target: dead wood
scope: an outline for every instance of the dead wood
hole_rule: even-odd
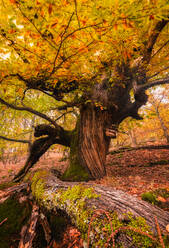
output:
[[[124,192],[120,190],[116,190],[112,188],[89,183],[83,183],[82,185],[89,187],[93,187],[95,191],[99,196],[98,198],[86,200],[86,207],[89,208],[101,209],[112,212],[117,212],[119,218],[122,220],[124,219],[124,213],[132,213],[136,217],[140,216],[144,218],[149,226],[150,226],[154,234],[157,234],[157,232],[154,218],[157,218],[160,228],[162,232],[166,233],[166,227],[169,222],[169,213],[145,201],[137,199],[137,198]],[[71,182],[64,182],[55,177],[51,176],[52,177],[48,177],[46,184],[47,184],[46,194],[52,195],[53,191],[57,193],[58,190],[62,189],[66,190],[68,187],[72,187],[79,183]],[[54,204],[52,196],[49,199],[51,206],[55,209],[59,207]],[[67,206],[66,201],[64,209],[66,212]],[[74,217],[70,216],[72,218]]]
[[[16,193],[20,193],[20,192],[25,190],[29,191],[30,189],[28,183],[21,183],[23,184],[16,185],[1,191],[0,192],[0,203],[2,203],[8,198],[14,194]]]
[[[39,207],[36,205],[34,205],[32,211],[32,212],[28,225],[23,226],[21,232],[21,237],[20,241],[19,246],[18,248],[32,248],[32,242],[36,234],[36,228],[37,222],[39,218]]]
[[[91,183],[82,183],[81,186],[89,188],[94,188],[95,193],[98,195],[98,198],[93,198],[89,199],[86,196],[85,203],[85,208],[89,210],[93,209],[93,213],[98,210],[105,211],[109,213],[117,213],[119,219],[125,223],[126,219],[125,213],[129,213],[133,215],[133,217],[143,217],[146,221],[146,222],[150,227],[154,235],[159,235],[159,228],[163,234],[167,235],[166,228],[169,222],[169,213],[161,209],[135,197],[128,194],[120,190],[116,190],[112,188],[94,184],[95,183],[89,182]],[[76,217],[73,212],[68,211],[70,202],[65,200],[64,204],[60,205],[56,203],[56,194],[62,190],[66,190],[80,183],[74,182],[66,182],[59,180],[56,176],[51,175],[43,179],[44,185],[44,192],[41,197],[43,198],[39,199],[43,205],[44,210],[46,208],[49,214],[56,214],[60,211],[70,218],[70,219],[76,226]],[[49,247],[53,239],[50,224],[48,220],[41,208],[42,207],[36,206],[37,203],[33,205],[32,212],[31,216],[27,224],[22,227],[19,248],[31,247],[37,233],[37,227],[38,223],[43,227],[45,239]],[[27,182],[22,184],[12,187],[6,190],[6,197],[14,193],[19,193],[27,188],[31,189]],[[120,233],[115,242],[122,242],[126,245],[123,247],[128,247],[132,242],[132,238],[124,233]],[[32,202],[32,196],[29,190],[30,196]],[[91,217],[89,217],[88,221],[91,222]],[[28,192],[22,192],[22,193],[28,194]],[[76,209],[76,201],[72,203],[75,204]],[[156,224],[158,220],[158,229]],[[43,199],[46,199],[44,202]]]

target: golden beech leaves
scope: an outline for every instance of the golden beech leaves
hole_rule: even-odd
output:
[[[159,0],[154,2],[145,0],[141,1],[131,0],[130,1],[104,0],[91,1],[89,0],[69,1],[65,0],[61,1],[31,0],[27,1],[3,0],[4,4],[0,4],[1,17],[0,15],[1,30],[5,33],[2,37],[1,49],[4,58],[9,58],[1,62],[3,68],[8,68],[8,73],[12,73],[17,72],[28,78],[46,71],[46,74],[53,72],[55,78],[59,79],[64,77],[62,71],[64,71],[65,81],[68,77],[85,78],[90,78],[99,71],[103,62],[113,61],[111,70],[119,64],[126,63],[134,64],[136,60],[140,58],[144,52],[146,41],[153,28],[159,20],[167,18],[167,11],[169,8],[167,4],[167,0]],[[154,65],[151,69],[152,73],[159,69],[154,67],[164,66],[165,62],[168,66],[167,53],[167,49],[161,49],[161,52],[153,58]],[[167,29],[160,35],[159,42],[155,47],[156,52],[167,41],[168,33]]]

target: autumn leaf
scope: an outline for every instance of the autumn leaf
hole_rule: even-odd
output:
[[[12,34],[16,32],[16,30],[12,29],[7,32],[10,34]]]
[[[17,1],[15,0],[11,0],[9,1],[13,4],[16,4]]]
[[[118,25],[116,24],[114,24],[113,28],[115,28],[113,29],[117,31],[118,27]]]
[[[169,233],[169,223],[166,227],[167,232]]]
[[[158,195],[157,200],[161,202],[166,202],[166,199],[160,196],[159,197]]]
[[[53,7],[52,4],[49,4],[48,11],[49,14],[53,13],[52,12]]]

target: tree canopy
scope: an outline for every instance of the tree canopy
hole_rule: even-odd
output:
[[[15,98],[11,88],[15,86],[15,91],[19,99],[25,94],[24,90],[33,88],[38,89],[53,96],[58,100],[67,97],[62,94],[74,91],[72,97],[79,97],[80,93],[88,90],[99,78],[103,73],[103,69],[111,70],[111,78],[112,84],[119,81],[119,74],[117,71],[117,66],[130,63],[130,68],[134,69],[138,63],[143,64],[147,71],[149,71],[147,78],[154,76],[153,74],[159,73],[158,76],[166,75],[166,71],[168,66],[168,53],[167,49],[168,41],[168,29],[167,27],[169,7],[166,0],[142,1],[121,1],[115,0],[97,1],[77,0],[67,1],[29,1],[3,0],[1,3],[1,27],[0,31],[1,37],[1,91],[6,98]]]

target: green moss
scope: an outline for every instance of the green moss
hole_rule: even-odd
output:
[[[168,203],[167,201],[165,202],[160,201],[158,197],[161,197],[165,199],[169,198],[169,191],[166,189],[161,188],[157,189],[153,191],[147,192],[142,194],[142,200],[144,200],[152,204],[156,205],[161,208],[165,209],[168,208]]]
[[[45,195],[43,195],[45,190],[40,190],[40,192],[35,194],[35,198],[36,197],[43,199],[43,205],[49,209],[49,213],[51,213],[51,210],[55,208],[60,209],[61,213],[63,210],[63,218],[58,218],[58,216],[52,217],[48,217],[53,230],[55,230],[60,226],[63,232],[65,225],[65,211],[71,219],[72,223],[74,223],[81,232],[83,240],[87,240],[89,225],[89,223],[91,227],[90,236],[90,243],[92,248],[97,247],[104,247],[107,241],[108,237],[110,237],[112,232],[111,227],[112,226],[114,231],[121,227],[125,227],[127,230],[120,231],[115,237],[117,247],[124,247],[120,240],[118,236],[124,233],[129,237],[130,242],[130,246],[133,246],[147,248],[154,247],[159,248],[158,244],[154,243],[150,238],[131,229],[133,228],[148,234],[152,235],[151,229],[146,223],[144,219],[140,217],[135,218],[132,214],[124,214],[124,221],[119,220],[118,215],[114,212],[109,214],[111,221],[111,225],[107,217],[104,213],[100,216],[96,217],[91,224],[91,218],[95,213],[95,209],[91,204],[90,209],[86,203],[94,200],[99,197],[94,191],[94,189],[86,187],[82,184],[76,185],[65,190],[60,190],[56,193],[52,191]],[[41,183],[42,176],[35,174],[34,179],[37,188],[39,180]],[[168,245],[168,240],[164,236],[165,244]],[[111,240],[109,245],[112,245]],[[52,202],[52,205],[49,204]],[[43,191],[42,195],[41,191]]]
[[[131,230],[128,230],[126,233],[131,237],[133,238],[132,243],[138,246],[139,247],[143,247],[147,248],[152,247],[154,246],[154,242],[148,237],[144,235]],[[151,235],[153,235],[150,228],[146,223],[145,219],[141,217],[133,218],[132,214],[128,215],[129,221],[128,227],[134,228],[141,231]]]
[[[6,222],[1,226],[0,227],[0,248],[18,247],[18,240],[20,236],[20,231],[24,224],[28,221],[31,211],[30,207],[27,202],[19,203],[18,199],[14,198],[17,196],[13,195],[13,197],[7,199],[4,203],[0,204],[0,222],[4,220],[6,218],[8,218]]]
[[[42,201],[44,193],[45,180],[44,180],[48,174],[49,173],[45,170],[40,170],[38,171],[34,174],[34,175],[31,180],[32,182],[31,187],[33,196],[39,201]]]
[[[80,165],[81,164],[77,162],[79,161],[73,160],[75,161],[70,161],[70,165],[69,167],[62,176],[61,179],[65,181],[87,181],[89,180],[89,176],[85,169]]]
[[[120,231],[115,235],[115,239],[116,247],[124,247],[121,241],[120,240],[120,235],[124,233],[130,238],[128,239],[130,247],[134,247],[133,246],[146,248],[155,247],[157,248],[156,244],[148,237],[131,230],[129,229],[136,229],[146,233],[152,235],[150,228],[146,223],[146,222],[143,218],[139,217],[135,218],[130,214],[125,214],[125,219],[127,219],[127,221],[120,221],[117,215],[114,211],[113,213],[109,213],[109,216],[111,220],[111,224],[114,232],[120,228],[124,227],[127,229],[122,231]],[[106,244],[109,236],[110,237],[112,233],[112,232],[109,220],[105,214],[99,216],[93,221],[92,226],[90,233],[90,243],[92,248],[97,247],[104,247]],[[113,245],[112,239],[111,241],[110,239],[109,245]]]
[[[75,186],[66,190],[60,190],[56,193],[52,193],[47,196],[45,201],[43,201],[44,206],[51,211],[51,209],[55,206],[62,211],[66,212],[68,216],[71,216],[71,220],[78,228],[82,233],[83,236],[87,235],[88,226],[92,213],[92,208],[88,209],[86,207],[86,201],[90,199],[94,199],[100,197],[94,192],[93,188],[86,188],[85,186],[81,185],[75,185]],[[53,198],[52,201],[52,206],[49,205],[50,201],[51,201],[51,197]],[[50,199],[48,202],[48,198]]]
[[[157,204],[157,202],[155,194],[152,192],[146,192],[141,195],[142,200],[146,201],[152,204]]]
[[[77,227],[81,231],[83,239],[87,240],[89,224],[94,213],[95,209],[91,207],[87,208],[86,201],[100,197],[95,193],[93,188],[86,188],[82,183],[81,185],[77,185],[73,187],[66,190],[61,190],[56,193],[52,194],[54,205],[68,214],[68,216],[71,216],[71,220]],[[105,214],[101,215],[103,216],[99,216],[94,220],[92,221],[91,226],[90,239],[91,243],[91,247],[104,247],[107,241],[107,239],[112,233],[110,224]],[[125,220],[127,217],[127,222],[119,221],[117,214],[113,212],[114,213],[109,213],[111,220],[112,226],[114,231],[123,226],[130,228],[138,229],[149,234],[152,234],[149,227],[144,219],[140,217],[135,218],[130,214],[125,214]],[[149,247],[153,247],[154,244],[152,240],[146,236],[135,232],[131,230],[125,230],[126,234],[131,237],[131,243],[139,247],[143,247],[147,248]],[[117,247],[123,247],[123,245],[118,242],[119,246]]]
[[[56,207],[58,204],[60,208],[64,210],[69,214],[67,215],[73,216],[73,221],[82,233],[86,233],[88,228],[88,223],[92,213],[92,209],[88,209],[87,210],[85,201],[89,199],[92,199],[100,197],[94,192],[93,188],[87,188],[82,185],[76,185],[75,187],[69,188],[65,191],[61,190],[54,196]]]

